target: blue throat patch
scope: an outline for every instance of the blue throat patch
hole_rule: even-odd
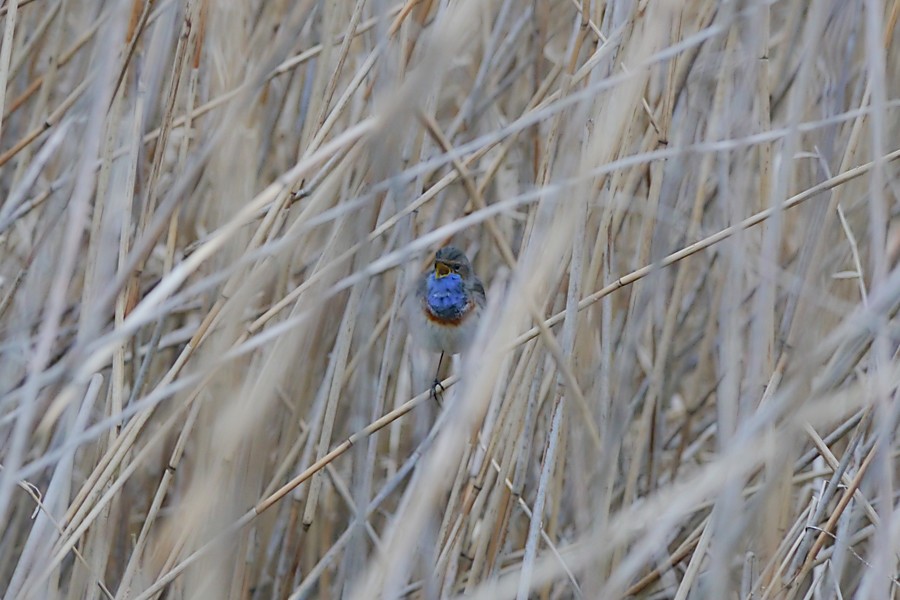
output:
[[[465,314],[468,303],[468,298],[463,281],[457,273],[449,274],[437,280],[432,272],[427,279],[427,299],[428,305],[434,315],[440,319],[455,320],[460,318]]]

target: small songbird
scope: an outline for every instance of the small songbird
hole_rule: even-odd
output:
[[[432,391],[435,398],[440,384],[438,377],[444,354],[457,354],[467,349],[474,340],[480,316],[484,309],[486,300],[484,288],[480,279],[476,276],[466,255],[456,247],[446,246],[437,251],[432,268],[421,275],[417,283],[413,300],[410,304],[410,330],[416,340],[428,350],[441,353]]]

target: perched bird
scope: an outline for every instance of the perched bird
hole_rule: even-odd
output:
[[[428,350],[441,353],[432,390],[435,399],[440,383],[438,377],[444,354],[457,354],[468,348],[474,340],[480,315],[484,309],[486,299],[483,285],[473,271],[471,264],[465,254],[456,247],[446,246],[437,251],[432,268],[421,275],[417,283],[413,300],[410,307],[410,330],[416,340]]]

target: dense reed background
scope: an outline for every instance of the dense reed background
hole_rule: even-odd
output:
[[[880,599],[898,596],[897,392],[900,290],[900,39],[897,0],[534,0],[235,0],[7,0],[0,10],[0,191],[0,591],[6,599],[473,598]],[[436,249],[450,241],[466,250],[487,287],[488,305],[476,346],[447,368],[442,408],[427,397],[436,358],[409,339],[403,308],[407,292]]]

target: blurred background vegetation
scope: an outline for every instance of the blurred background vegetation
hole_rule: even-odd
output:
[[[0,15],[0,591],[8,599],[474,598],[881,599],[897,596],[897,456],[898,386],[900,72],[897,0],[399,0],[118,0],[5,0]],[[476,346],[447,368],[441,408],[427,396],[436,359],[411,343],[401,308],[413,280],[448,241],[466,250],[485,285],[489,302]]]

